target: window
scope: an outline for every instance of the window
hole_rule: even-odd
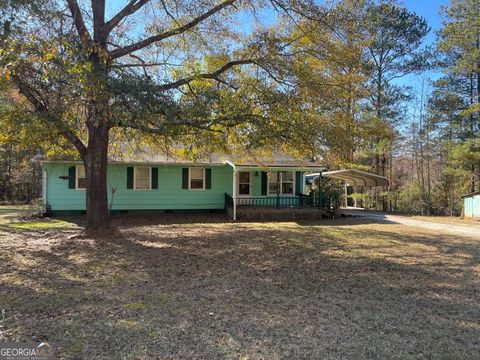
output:
[[[189,189],[192,190],[204,190],[205,188],[205,169],[203,168],[190,168],[189,171]]]
[[[279,173],[277,172],[273,172],[268,175],[268,194],[276,194],[277,192],[277,177]]]
[[[81,190],[86,189],[86,178],[85,169],[84,165],[78,165],[77,164],[75,173],[76,175],[76,179],[75,186],[77,190]]]
[[[250,190],[251,186],[250,180],[251,182],[251,173],[249,172],[239,172],[238,175],[238,195],[250,195]]]
[[[135,167],[134,170],[134,190],[150,190],[151,188],[151,168],[149,167]]]
[[[282,172],[274,172],[268,175],[268,195],[277,194],[277,183],[280,187],[279,191],[281,195],[294,195],[294,172],[284,171]]]
[[[294,185],[294,177],[293,172],[281,172],[281,194],[284,194],[293,195]]]

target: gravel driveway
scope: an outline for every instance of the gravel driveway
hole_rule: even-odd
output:
[[[448,224],[439,222],[419,220],[413,216],[399,215],[393,215],[381,213],[376,213],[358,210],[345,210],[341,212],[348,216],[361,217],[380,222],[394,223],[408,226],[420,229],[432,230],[440,233],[441,234],[448,234],[472,237],[480,239],[480,227],[475,225],[461,224]]]

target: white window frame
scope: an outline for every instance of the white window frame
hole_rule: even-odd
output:
[[[206,169],[203,167],[189,167],[188,174],[188,189],[191,191],[205,191],[206,187]],[[203,181],[203,188],[191,188],[191,179],[192,181],[191,173],[191,169],[202,169]]]
[[[83,167],[85,175],[85,181],[86,179],[86,175],[85,166],[83,165],[75,165],[75,189],[77,190],[84,191],[86,190],[86,186],[85,188],[79,188],[78,183],[79,178],[80,180],[79,173],[79,168],[82,167]]]
[[[275,171],[278,177],[278,173],[287,172],[293,173],[292,174],[292,182],[293,186],[292,190],[292,194],[284,194],[282,191],[282,186],[283,179],[282,175],[279,182],[280,190],[279,195],[286,196],[296,196],[295,194],[296,184],[296,180],[295,171],[291,171],[287,170],[286,171],[280,170],[279,171]],[[272,193],[271,191],[270,193],[270,185],[269,187],[271,173],[268,173],[267,178],[267,196],[277,195],[277,192]],[[287,182],[290,183],[290,181]]]
[[[152,167],[144,166],[135,166],[134,169],[133,190],[136,191],[149,191],[153,189],[151,189],[152,181]],[[149,186],[148,189],[137,189],[136,187],[137,173],[137,169],[140,168],[148,168],[149,170],[149,183],[148,181]]]
[[[237,193],[237,197],[251,197],[252,195],[253,189],[253,184],[252,171],[238,171],[236,177],[237,175],[237,187],[236,191]],[[242,172],[249,173],[249,193],[248,195],[242,194],[239,193],[240,185],[240,173]]]

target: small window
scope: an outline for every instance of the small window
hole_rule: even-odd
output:
[[[250,174],[251,176],[250,172],[239,172],[238,175],[238,195],[250,195],[251,183]]]
[[[86,189],[86,178],[85,169],[84,165],[78,165],[77,164],[75,173],[76,175],[76,188],[77,190],[81,190]]]
[[[189,173],[190,176],[189,181],[189,189],[192,190],[204,190],[205,188],[205,169],[203,168],[190,168]]]
[[[149,167],[135,167],[134,170],[134,189],[137,190],[150,190],[151,188],[151,168]]]
[[[268,193],[271,194],[276,194],[277,192],[277,180],[278,172],[274,172],[268,175]]]
[[[294,183],[294,179],[293,172],[282,172],[281,175],[281,193],[284,194],[293,195]]]

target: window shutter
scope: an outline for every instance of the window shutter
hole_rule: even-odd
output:
[[[182,168],[182,189],[188,189],[188,183],[189,173],[189,169],[187,168]]]
[[[71,189],[75,189],[76,187],[76,167],[74,166],[70,166],[69,169],[68,173],[69,175],[68,188]]]
[[[208,168],[206,169],[205,170],[205,188],[207,189],[211,189],[211,170],[212,169]]]
[[[127,167],[127,189],[133,189],[134,179],[134,168],[132,167]]]
[[[298,195],[302,193],[303,186],[302,181],[302,172],[298,171],[296,171],[295,176],[295,194]]]
[[[157,167],[153,167],[151,170],[151,189],[158,189],[158,169]]]
[[[268,182],[267,173],[265,172],[261,172],[261,194],[262,196],[266,196],[267,194]]]

